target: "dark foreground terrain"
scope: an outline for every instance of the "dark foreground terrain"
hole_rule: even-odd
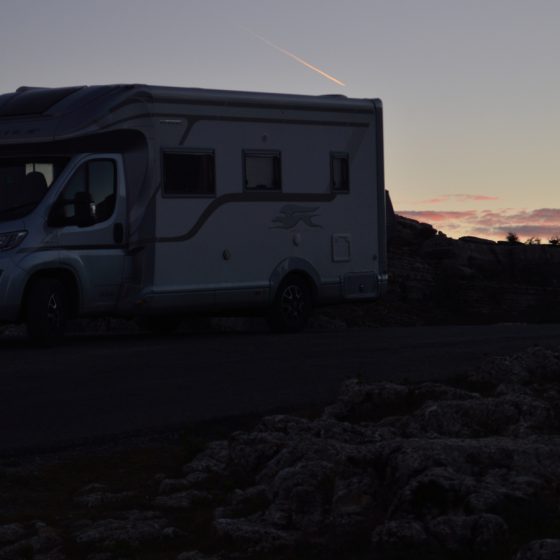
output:
[[[197,329],[164,338],[103,326],[94,334],[73,334],[60,347],[48,350],[30,347],[17,333],[0,338],[3,363],[0,373],[0,560],[263,560],[306,559],[548,560],[560,558],[560,371],[558,310],[560,306],[560,246],[528,246],[468,238],[453,241],[430,226],[396,216],[393,221],[389,255],[391,279],[388,295],[377,303],[320,311],[306,335],[280,337],[266,334],[258,327]]]
[[[386,328],[320,328],[296,335],[272,335],[264,330],[182,333],[165,337],[126,333],[71,336],[60,346],[49,349],[33,348],[21,337],[0,339],[1,366],[0,371],[0,456],[10,453],[72,445],[93,439],[110,439],[125,434],[176,430],[184,425],[231,416],[262,415],[280,411],[316,408],[332,402],[345,379],[359,377],[366,381],[419,381],[444,377],[467,371],[486,357],[515,352],[533,345],[560,345],[560,325],[501,324],[486,326],[446,326]]]
[[[0,464],[0,559],[74,560],[161,559],[186,560],[335,559],[482,559],[549,560],[560,556],[560,356],[551,350],[535,347],[510,357],[494,358],[461,375],[439,382],[394,383],[348,379],[334,403],[315,414],[267,416],[254,425],[230,434],[223,425],[162,440],[138,441],[135,445],[99,447],[86,453],[77,450],[37,457],[5,458]],[[225,437],[214,440],[222,429]]]

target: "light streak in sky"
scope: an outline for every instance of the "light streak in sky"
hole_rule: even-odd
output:
[[[325,72],[289,51],[273,43],[264,37],[254,32],[250,31],[250,33],[263,42],[278,51],[282,53],[310,69],[340,86],[345,87],[346,84],[329,74]]]

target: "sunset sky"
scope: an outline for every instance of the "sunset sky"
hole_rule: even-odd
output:
[[[166,85],[311,94],[338,93],[354,97],[381,97],[385,107],[386,178],[396,212],[431,224],[451,236],[472,235],[501,239],[511,230],[523,238],[536,235],[544,240],[560,233],[560,109],[560,2],[556,0],[350,0],[346,2],[323,0],[0,0],[0,92],[12,91],[20,85],[53,86],[135,82]]]

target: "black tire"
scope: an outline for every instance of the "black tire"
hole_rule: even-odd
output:
[[[305,279],[300,276],[293,275],[288,277],[282,281],[277,291],[276,296],[268,317],[268,322],[271,329],[275,332],[300,332],[306,327],[312,310],[312,293],[310,285]]]
[[[45,345],[51,345],[60,340],[64,335],[67,316],[67,308],[64,288],[59,280],[52,278],[39,278],[30,285],[27,293],[25,315],[28,336],[33,342]]]

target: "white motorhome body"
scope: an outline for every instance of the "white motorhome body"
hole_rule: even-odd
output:
[[[238,310],[273,310],[279,328],[294,330],[303,326],[312,303],[373,299],[382,293],[386,280],[384,167],[381,101],[349,99],[343,96],[308,96],[220,91],[135,85],[117,85],[51,89],[26,87],[0,98],[0,321],[28,320],[37,336],[57,329],[67,315],[108,314],[131,316],[177,316],[195,312],[222,312]]]

